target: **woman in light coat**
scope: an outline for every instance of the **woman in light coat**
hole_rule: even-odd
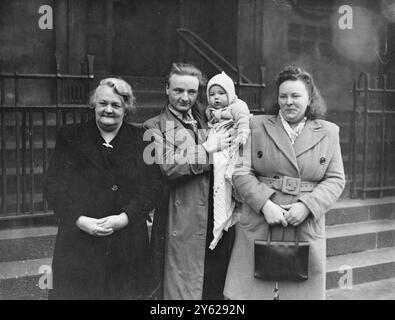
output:
[[[243,152],[243,157],[233,177],[234,185],[244,201],[243,210],[236,231],[236,237],[228,270],[224,293],[228,299],[273,299],[274,295],[275,282],[254,278],[254,240],[266,240],[270,224],[273,231],[272,240],[280,240],[284,230],[285,240],[293,240],[296,225],[300,230],[300,241],[309,241],[310,247],[308,267],[309,276],[307,281],[299,282],[280,281],[279,285],[280,299],[325,299],[325,263],[326,259],[325,214],[338,199],[344,189],[345,179],[339,141],[339,128],[335,124],[319,119],[324,113],[325,107],[311,76],[297,67],[287,67],[277,77],[277,88],[279,112],[275,115],[256,116],[251,121],[251,135]]]

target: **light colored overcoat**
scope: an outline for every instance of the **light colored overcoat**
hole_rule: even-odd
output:
[[[192,107],[192,113],[202,129],[199,133],[197,142],[192,133],[187,131],[183,123],[171,113],[167,106],[162,110],[161,114],[145,122],[146,137],[153,136],[156,155],[163,155],[163,159],[157,159],[162,175],[170,185],[168,208],[168,217],[165,235],[163,299],[180,300],[188,299],[195,300],[202,299],[207,226],[209,199],[210,173],[211,169],[206,151],[201,145],[207,138],[207,128],[204,112],[196,105]]]
[[[307,121],[304,129],[293,145],[286,133],[278,116],[254,116],[251,121],[251,135],[244,150],[243,159],[233,177],[235,187],[244,200],[243,209],[236,231],[236,237],[228,270],[224,292],[225,296],[231,299],[273,299],[275,283],[254,278],[254,239],[267,239],[268,226],[261,211],[264,204],[269,198],[277,204],[289,204],[298,200],[302,202],[309,208],[311,213],[308,217],[300,226],[300,236],[302,241],[309,241],[310,245],[309,268],[309,280],[302,282],[279,282],[280,299],[325,299],[325,265],[326,257],[325,222],[325,214],[338,199],[344,189],[345,179],[339,141],[339,128],[335,124],[322,120]],[[313,192],[305,192],[295,196],[278,191],[259,181],[259,177],[267,177],[271,178],[276,177],[288,176],[318,183]],[[273,240],[281,239],[283,228],[277,225],[273,232]],[[285,239],[294,240],[294,227],[286,227],[285,232]]]

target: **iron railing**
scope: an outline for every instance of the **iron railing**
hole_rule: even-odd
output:
[[[22,218],[33,215],[42,215],[49,214],[47,205],[42,196],[43,180],[50,156],[55,144],[56,135],[60,127],[68,123],[75,123],[85,121],[91,116],[91,111],[87,105],[87,101],[93,78],[93,56],[86,56],[86,74],[77,75],[60,73],[60,56],[56,55],[56,72],[45,74],[34,74],[18,73],[16,65],[13,72],[4,72],[0,62],[0,115],[1,133],[0,148],[1,170],[0,195],[1,209],[0,220]],[[50,81],[53,85],[51,90],[54,94],[54,103],[45,105],[32,105],[20,102],[21,84],[23,80],[38,81]],[[6,88],[13,87],[13,103],[6,102]]]
[[[178,28],[177,31],[178,36],[186,43],[202,58],[212,67],[218,72],[225,71],[234,81],[236,88],[236,92],[239,97],[246,101],[249,106],[251,111],[255,112],[259,112],[263,110],[263,92],[266,87],[265,82],[265,67],[260,67],[260,83],[255,83],[252,81],[244,74],[242,66],[235,66],[231,63],[219,53],[210,45],[195,33],[190,30],[182,28]],[[201,100],[205,102],[205,90],[202,90],[201,95]]]
[[[240,74],[240,70],[239,70],[227,60],[210,45],[195,33],[190,30],[183,28],[179,28],[175,31],[177,31],[178,36],[190,46],[197,54],[203,58],[213,67],[219,72],[224,71],[231,72],[230,77],[237,76],[242,81],[246,83],[251,83],[253,82],[244,75],[245,74]]]
[[[395,89],[388,88],[387,75],[382,75],[374,79],[368,74],[364,72],[359,75],[358,79],[354,79],[353,88],[353,98],[354,102],[352,119],[351,120],[351,150],[352,160],[350,164],[351,180],[351,196],[365,198],[369,196],[381,197],[395,194]]]

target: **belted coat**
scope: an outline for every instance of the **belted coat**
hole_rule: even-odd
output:
[[[196,137],[191,130],[187,130],[184,124],[165,106],[160,115],[148,120],[144,124],[146,139],[153,139],[152,149],[146,149],[147,153],[154,153],[161,158],[156,159],[167,186],[164,192],[168,201],[161,201],[165,208],[157,208],[155,214],[166,214],[166,225],[162,239],[164,244],[163,293],[163,298],[175,300],[187,299],[196,300],[202,299],[209,202],[210,173],[211,169],[208,156],[201,144],[208,138],[204,129],[208,129],[203,107],[196,103],[192,108],[193,115],[201,129]],[[155,233],[157,229],[156,219],[155,217],[153,231]]]
[[[59,221],[59,225],[52,264],[54,289],[51,291],[50,298],[59,299],[133,299],[142,298],[148,286],[147,278],[149,245],[146,215],[151,209],[149,196],[143,188],[145,165],[143,161],[141,145],[142,139],[142,130],[124,122],[114,140],[111,158],[106,159],[101,150],[103,141],[94,120],[87,123],[65,126],[58,135],[55,150],[45,179],[45,196]],[[106,237],[94,237],[79,229],[74,222],[82,215],[94,218],[101,218],[106,216],[119,214],[124,211],[128,216],[129,222],[127,226]]]
[[[322,120],[307,120],[305,127],[292,146],[278,115],[263,115],[253,117],[250,124],[251,128],[251,134],[244,150],[242,158],[233,177],[234,184],[238,192],[244,201],[242,213],[236,229],[236,237],[228,270],[225,287],[224,295],[231,299],[273,299],[275,283],[254,278],[254,240],[267,240],[268,226],[261,211],[265,202],[269,199],[278,204],[289,204],[299,201],[303,202],[310,211],[308,218],[299,225],[301,241],[306,241],[310,242],[309,269],[309,280],[302,282],[279,282],[280,299],[325,299],[325,265],[326,259],[325,214],[338,199],[344,189],[345,179],[339,140],[339,128],[335,124]],[[317,183],[313,191],[302,192],[298,195],[291,195],[270,187],[259,179],[263,177],[272,178],[285,176]],[[272,240],[280,240],[284,230],[285,240],[294,240],[294,227],[288,227],[276,226],[273,230]]]

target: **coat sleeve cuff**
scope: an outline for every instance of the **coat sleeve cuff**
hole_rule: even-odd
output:
[[[275,190],[274,190],[269,187],[265,188],[263,188],[261,196],[261,198],[259,198],[255,197],[251,199],[249,203],[251,207],[255,212],[260,213],[264,205],[271,197],[275,192]]]
[[[315,220],[319,220],[323,213],[322,211],[318,205],[316,205],[316,202],[311,200],[310,194],[307,194],[303,195],[297,200],[301,202],[307,207],[314,217]]]

